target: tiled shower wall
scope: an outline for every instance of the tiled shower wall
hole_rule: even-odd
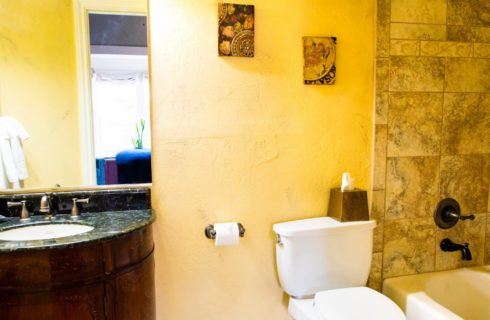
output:
[[[375,146],[372,216],[377,219],[370,286],[379,289],[384,278],[490,263],[490,208],[489,197],[490,175],[490,0],[377,0],[377,40]],[[455,228],[445,231],[436,227],[433,218],[433,213],[439,200],[448,197],[455,198],[461,205],[463,214],[475,213],[476,220],[459,222]],[[440,241],[447,237],[458,243],[468,242],[473,255],[473,261],[461,261],[459,252],[450,253],[439,250]]]

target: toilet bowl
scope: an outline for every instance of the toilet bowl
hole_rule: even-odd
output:
[[[373,230],[376,225],[375,221],[340,222],[328,217],[299,220],[275,224],[273,229],[276,234],[276,257],[278,274],[282,289],[290,296],[288,308],[289,314],[296,320],[402,320],[406,319],[401,309],[392,301],[377,291],[365,287],[369,274],[371,263]]]

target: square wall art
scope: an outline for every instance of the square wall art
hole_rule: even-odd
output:
[[[254,56],[254,5],[244,5],[224,3],[218,3],[218,10],[219,21],[218,32],[218,51],[220,56],[250,57]]]
[[[330,85],[335,83],[336,75],[336,68],[335,64],[336,52],[336,37],[303,37],[304,65],[303,71],[304,75],[304,84],[313,85]]]

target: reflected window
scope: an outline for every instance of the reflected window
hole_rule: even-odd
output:
[[[94,137],[94,149],[97,172],[97,184],[138,183],[151,182],[151,155],[148,60],[147,51],[146,17],[142,16],[98,14],[89,14],[92,76],[92,102]]]

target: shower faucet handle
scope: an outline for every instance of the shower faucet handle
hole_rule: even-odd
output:
[[[472,214],[468,215],[461,215],[461,211],[459,203],[455,199],[447,198],[440,201],[434,213],[434,219],[437,226],[443,229],[447,229],[452,227],[460,220],[475,220],[475,215]]]
[[[461,214],[457,212],[447,211],[449,212],[445,212],[445,214],[447,218],[445,219],[451,219],[468,220],[474,220],[475,218],[474,214],[466,215],[461,215]]]

